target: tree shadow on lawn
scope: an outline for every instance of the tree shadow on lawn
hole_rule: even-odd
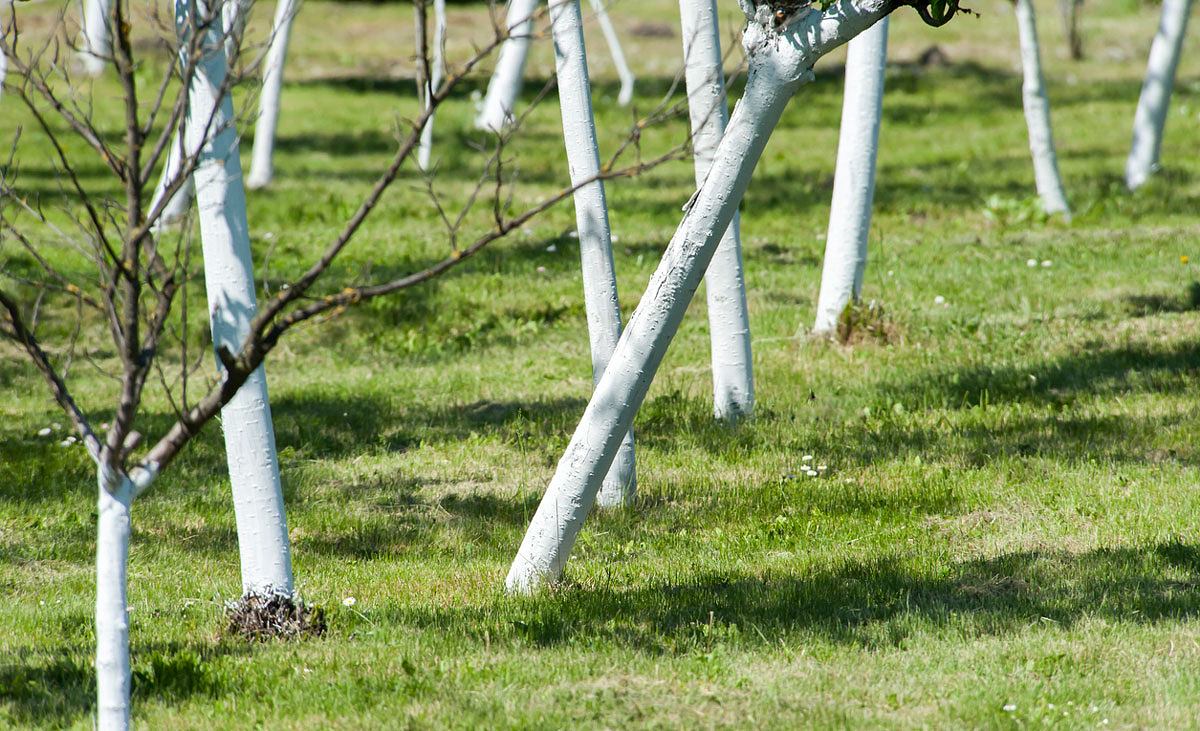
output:
[[[762,575],[706,573],[676,581],[658,581],[635,588],[568,586],[531,599],[497,599],[498,604],[465,608],[395,608],[385,613],[388,620],[471,637],[481,642],[509,641],[544,647],[577,643],[610,644],[653,654],[703,652],[717,644],[763,647],[811,636],[866,648],[904,647],[909,637],[929,630],[969,636],[1014,635],[1043,620],[1067,629],[1090,618],[1117,623],[1157,624],[1192,620],[1200,610],[1200,552],[1189,544],[1165,543],[1149,547],[1100,549],[1079,553],[1058,550],[1030,551],[930,568],[896,557],[857,561],[809,573],[765,571]]]
[[[14,720],[23,724],[61,727],[95,713],[95,690],[94,644],[89,643],[61,644],[51,648],[40,646],[17,650],[0,665],[0,705],[7,707]],[[250,654],[254,648],[246,642],[140,642],[135,638],[131,647],[133,706],[149,701],[171,705],[180,704],[195,696],[218,697],[229,691],[227,681],[213,665],[213,661],[224,657]],[[90,624],[91,616],[77,617],[79,623]]]

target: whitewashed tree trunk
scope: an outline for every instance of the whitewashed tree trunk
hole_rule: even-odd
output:
[[[87,75],[96,76],[103,72],[111,53],[111,36],[109,26],[112,0],[84,0],[82,20],[82,36],[79,57],[81,68]]]
[[[1145,77],[1134,119],[1132,146],[1127,160],[1125,174],[1127,187],[1132,191],[1142,186],[1159,166],[1160,149],[1177,68],[1181,53],[1191,6],[1190,0],[1163,0],[1159,27],[1152,43]]]
[[[632,101],[635,82],[635,78],[627,63],[617,34],[605,7],[605,0],[591,0],[592,8],[607,44],[620,80],[620,88],[618,96],[618,104],[625,107]]]
[[[868,251],[868,239],[872,212],[886,64],[889,20],[885,18],[849,42],[846,63],[844,97],[830,216],[814,333],[825,334],[835,333],[840,316],[850,302],[860,300]]]
[[[1038,37],[1034,10],[1031,0],[1014,0],[1018,25],[1023,75],[1023,103],[1034,167],[1036,188],[1044,211],[1048,214],[1062,214],[1069,217],[1070,213],[1059,172],[1050,119],[1050,109],[1042,72]]]
[[[475,123],[478,129],[499,132],[514,119],[515,103],[520,92],[533,28],[532,18],[538,5],[538,0],[510,0],[506,20],[510,36],[502,44],[497,64],[489,83],[487,91]]]
[[[753,414],[754,388],[750,330],[740,240],[740,217],[735,210],[731,223],[722,237],[705,276],[705,282],[710,330],[714,407],[715,416],[732,421]],[[696,184],[703,184],[727,124],[727,110],[716,0],[680,0],[681,24]]]
[[[131,506],[133,498],[133,485],[127,477],[113,475],[108,468],[101,466],[98,471],[97,566],[96,572],[97,590],[95,622],[96,632],[97,725],[100,731],[122,731],[129,727],[131,679],[127,601],[127,571],[131,526]]]
[[[0,37],[4,38],[6,44],[11,43],[7,36],[11,21],[13,20],[14,9],[12,0],[0,0]],[[5,51],[0,50],[0,98],[2,98],[3,92],[3,84],[6,77],[8,65],[8,58]]]
[[[430,76],[423,92],[424,99],[423,106],[426,111],[430,108],[434,91],[440,86],[445,74],[444,51],[446,32],[445,0],[434,0],[434,28]],[[431,114],[422,130],[417,153],[418,164],[422,170],[428,170],[431,156],[434,116]]]
[[[784,29],[774,30],[771,7],[759,5],[743,36],[749,68],[745,92],[732,117],[715,156],[708,176],[692,200],[637,308],[621,338],[526,533],[506,580],[508,591],[526,594],[558,579],[605,475],[708,265],[743,196],[755,166],[791,95],[812,76],[811,66],[826,53],[850,39],[887,14],[889,5],[882,0],[841,0],[822,12],[806,9]]]
[[[259,99],[259,115],[256,122],[250,169],[246,179],[247,187],[253,189],[263,188],[269,184],[273,177],[273,151],[277,128],[284,69],[290,37],[290,32],[297,8],[296,0],[279,0],[276,6],[272,32],[264,62],[263,82]]]
[[[214,348],[236,352],[244,341],[257,308],[242,175],[232,99],[227,93],[218,97],[227,69],[218,31],[210,30],[189,91],[189,107],[185,131],[185,148],[201,150],[194,176]],[[244,593],[284,592],[290,595],[294,589],[288,536],[265,372],[260,366],[222,410],[222,420],[235,507]],[[218,357],[218,369],[225,370]],[[189,0],[176,0],[186,6]]]
[[[605,191],[603,181],[582,182],[599,175],[600,166],[579,0],[551,0],[550,9],[564,138],[572,185],[579,185],[574,194],[578,239],[580,246],[583,285],[591,349],[594,383],[601,378],[620,336],[621,320]],[[635,456],[632,430],[627,430],[600,489],[598,503],[603,507],[617,507],[631,504],[636,491]]]
[[[184,219],[190,209],[194,194],[194,186],[192,178],[188,177],[166,204],[161,215],[154,224],[154,228],[158,230],[178,223]],[[177,134],[168,149],[168,153],[151,202],[149,210],[154,210],[165,195],[167,188],[179,176],[183,163],[183,149]]]

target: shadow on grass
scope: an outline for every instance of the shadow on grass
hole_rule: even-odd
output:
[[[95,690],[94,645],[88,644],[62,645],[48,652],[42,648],[16,651],[0,665],[0,700],[18,723],[60,727],[95,713]],[[135,643],[131,647],[133,705],[152,700],[158,703],[177,704],[196,696],[217,697],[227,692],[227,677],[214,667],[213,660],[250,652],[249,645],[225,642],[215,644],[170,642]],[[80,621],[90,622],[90,617],[80,617]]]
[[[1038,622],[1053,622],[1064,629],[1088,619],[1149,624],[1193,618],[1200,610],[1200,555],[1195,545],[1165,543],[1144,548],[1099,549],[1081,553],[1058,551],[1023,552],[953,564],[947,571],[897,557],[852,563],[810,573],[706,574],[679,581],[656,582],[636,588],[569,586],[532,599],[500,599],[498,607],[393,609],[387,619],[491,642],[506,641],[544,647],[565,644],[609,644],[649,653],[677,654],[708,651],[714,645],[764,646],[814,635],[833,641],[871,648],[902,646],[914,634],[946,631],[971,637],[1017,633]]]

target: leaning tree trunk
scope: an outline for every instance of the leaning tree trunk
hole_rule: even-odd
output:
[[[87,75],[96,76],[103,72],[111,53],[111,36],[109,26],[111,19],[111,0],[84,0],[82,20],[81,46],[79,54],[81,68]]]
[[[1044,212],[1048,214],[1062,214],[1069,217],[1070,213],[1059,172],[1050,119],[1049,103],[1042,72],[1039,45],[1034,11],[1031,0],[1014,0],[1018,25],[1023,75],[1023,102],[1034,169],[1036,187]]]
[[[423,86],[423,109],[428,110],[432,104],[433,94],[440,86],[445,73],[444,51],[446,32],[445,0],[434,0],[434,30],[430,77]],[[417,151],[417,160],[421,170],[428,170],[431,156],[434,115],[430,114],[422,130]]]
[[[1080,10],[1083,0],[1057,0],[1065,34],[1067,38],[1069,55],[1072,60],[1078,61],[1084,59],[1083,37],[1079,26],[1080,18]]]
[[[1135,190],[1144,184],[1159,166],[1159,156],[1169,105],[1190,11],[1191,0],[1163,0],[1159,27],[1152,43],[1147,69],[1134,120],[1132,146],[1127,160],[1125,174],[1127,188]]]
[[[885,18],[849,43],[845,71],[844,99],[830,216],[814,332],[825,335],[834,333],[845,307],[861,298],[874,193],[879,132],[881,121],[889,21]]]
[[[220,94],[227,73],[226,56],[218,42],[206,42],[189,91],[189,106],[185,129],[185,149],[200,151],[193,177],[197,199],[211,326],[219,371],[224,372],[220,351],[238,352],[249,331],[249,325],[257,310],[243,183],[232,99],[228,93]],[[293,575],[273,427],[264,368],[260,366],[221,411],[235,509],[244,593],[293,592]],[[207,40],[220,41],[219,33],[210,29]]]
[[[263,82],[259,100],[259,114],[255,127],[251,164],[246,180],[246,187],[253,189],[263,188],[271,182],[273,175],[273,152],[277,128],[284,69],[292,24],[297,9],[295,0],[279,0],[276,7],[272,33],[264,62]]]
[[[617,34],[606,9],[604,0],[591,0],[591,5],[611,54],[614,65],[620,81],[620,88],[618,96],[618,104],[625,107],[632,101],[634,89],[635,78],[627,63]]]
[[[732,117],[705,181],[692,200],[590,401],[526,533],[505,583],[510,592],[529,593],[559,578],[585,518],[592,506],[604,475],[608,470],[696,289],[743,196],[755,166],[790,97],[812,76],[811,67],[820,57],[882,19],[893,7],[885,0],[839,0],[824,11],[801,10],[801,16],[782,29],[775,30],[770,6],[759,5],[743,36],[749,68],[745,92]]]
[[[120,731],[129,728],[131,679],[127,601],[127,571],[131,526],[131,506],[133,498],[133,485],[127,477],[115,475],[111,469],[102,464],[98,470],[97,562],[96,567],[97,594],[95,619],[96,635],[97,727],[102,731]]]
[[[580,0],[551,0],[550,9],[564,138],[572,185],[576,187],[574,198],[585,302],[591,348],[594,382],[598,382],[605,370],[621,333],[621,320],[604,183],[595,179],[601,170],[591,99]],[[603,507],[617,507],[631,504],[636,491],[633,432],[627,429],[600,489],[598,502]]]
[[[705,276],[711,346],[714,412],[718,418],[732,420],[751,415],[754,403],[754,385],[750,330],[741,251],[739,214],[735,211],[731,222],[722,237]],[[703,184],[726,126],[727,112],[716,0],[680,0],[681,24],[696,184]]]
[[[506,18],[509,36],[501,46],[499,57],[479,113],[475,122],[477,128],[499,132],[514,119],[515,103],[520,92],[533,26],[533,19],[539,0],[510,0]]]

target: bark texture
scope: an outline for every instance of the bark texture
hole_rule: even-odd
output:
[[[889,21],[885,18],[849,42],[845,74],[845,88],[830,218],[814,329],[815,333],[827,335],[835,332],[841,315],[849,303],[860,300],[868,251],[868,242],[875,184],[879,133],[881,121]]]
[[[732,421],[752,414],[755,399],[750,327],[740,240],[740,215],[736,212],[722,237],[705,276],[705,282],[711,345],[714,413],[718,418]],[[696,184],[700,187],[707,176],[728,120],[716,0],[680,0],[681,24]]]
[[[109,468],[102,466],[98,470],[97,567],[96,571],[97,591],[95,620],[96,630],[97,727],[102,731],[122,731],[129,728],[131,680],[127,602],[127,572],[129,545],[131,533],[131,506],[133,498],[133,486],[129,479],[115,474]]]

